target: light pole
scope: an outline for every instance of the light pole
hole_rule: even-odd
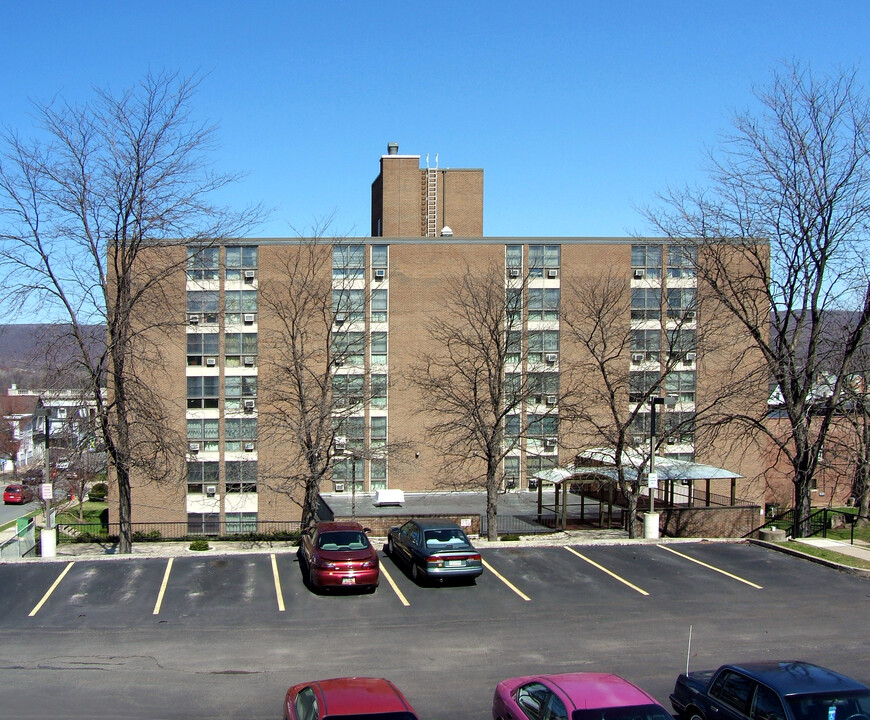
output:
[[[655,471],[656,427],[657,405],[675,406],[676,402],[676,397],[651,396],[650,401],[650,454],[648,480],[649,510],[644,519],[644,539],[657,539],[659,535],[659,515],[655,511],[655,495],[658,485],[657,475]]]
[[[44,502],[44,509],[46,525],[40,534],[41,557],[56,557],[56,530],[54,526],[51,505],[51,501],[53,497],[53,490],[51,476],[50,449],[50,428],[51,420],[49,408],[41,408],[33,412],[33,418],[44,417],[45,442],[44,447],[44,476],[40,494]]]

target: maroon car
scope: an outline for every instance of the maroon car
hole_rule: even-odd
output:
[[[11,484],[6,486],[3,496],[4,504],[24,504],[30,502],[34,499],[34,494],[32,489],[26,485],[18,484]]]
[[[300,542],[298,555],[306,570],[309,586],[315,590],[321,588],[363,588],[373,593],[379,583],[379,561],[376,550],[369,541],[366,529],[356,522],[336,522],[322,522],[304,533]]]
[[[283,713],[284,720],[319,720],[328,718],[334,720],[345,718],[376,720],[418,720],[418,716],[400,691],[393,683],[386,679],[353,677],[308,682],[291,686],[286,694]]]

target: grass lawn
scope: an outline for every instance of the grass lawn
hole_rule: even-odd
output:
[[[824,548],[806,544],[787,541],[775,543],[776,544],[802,553],[847,566],[852,567],[870,570],[870,561],[863,560],[852,556],[839,553],[828,548]]]
[[[106,502],[99,502],[85,501],[82,506],[83,512],[83,519],[79,521],[78,508],[77,502],[65,511],[56,515],[56,523],[77,523],[81,522],[98,524],[103,522],[108,515],[108,506]]]

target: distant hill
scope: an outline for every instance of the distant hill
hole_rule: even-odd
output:
[[[70,335],[69,325],[47,324],[0,324],[0,394],[13,384],[23,387],[75,387],[75,368],[78,350]],[[102,352],[105,346],[105,329],[100,326],[86,326],[91,346],[91,352],[96,355]]]

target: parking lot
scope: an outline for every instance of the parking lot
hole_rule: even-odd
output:
[[[383,554],[381,585],[374,595],[312,594],[305,585],[293,552],[32,563],[0,564],[0,664],[18,681],[0,691],[0,717],[49,717],[52,703],[63,701],[66,717],[278,718],[283,692],[289,684],[308,679],[346,675],[378,675],[394,679],[423,717],[486,718],[495,682],[519,674],[591,669],[618,672],[648,689],[665,705],[675,677],[689,663],[695,669],[746,659],[803,659],[825,664],[869,682],[870,652],[866,641],[869,581],[746,543],[700,543],[484,549],[486,570],[474,585],[420,586]],[[26,705],[9,687],[33,688]]]

